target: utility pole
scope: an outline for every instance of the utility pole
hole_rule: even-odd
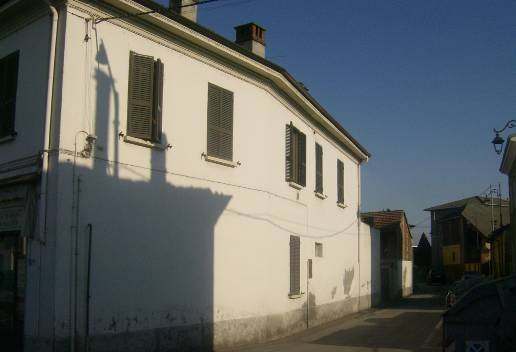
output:
[[[490,185],[490,192],[489,190],[490,196],[491,216],[492,230],[493,231],[495,230],[494,217],[494,202],[493,197],[494,189],[493,185]]]
[[[498,190],[499,204],[499,215],[500,219],[499,226],[500,228],[503,224],[502,209],[502,201],[501,186],[499,182],[498,186]]]

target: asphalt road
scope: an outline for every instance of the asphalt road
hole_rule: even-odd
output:
[[[413,351],[434,352],[441,351],[440,344],[442,333],[440,318],[443,311],[440,305],[441,301],[439,295],[425,294],[414,295],[386,308],[372,310],[354,315],[321,327],[310,329],[294,336],[267,344],[246,347],[236,350],[242,352],[357,352],[399,352]]]

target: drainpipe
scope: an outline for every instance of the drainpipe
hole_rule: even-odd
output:
[[[361,163],[359,163],[357,167],[357,181],[358,187],[357,208],[358,230],[358,256],[357,254],[358,260],[358,311],[360,311],[360,302],[361,278],[360,273],[361,275],[360,253],[360,230],[361,218],[360,214],[361,210],[361,182],[360,178],[361,176],[360,171]]]
[[[52,18],[50,44],[48,68],[47,93],[45,117],[44,130],[44,140],[42,152],[42,166],[41,173],[40,196],[39,209],[38,213],[40,218],[39,225],[39,241],[41,245],[46,245],[47,239],[47,222],[48,200],[47,194],[48,190],[48,173],[49,157],[51,138],[51,128],[53,93],[54,86],[55,64],[57,41],[57,31],[59,16],[57,9],[47,0],[42,0],[48,7]],[[39,335],[40,314],[40,307],[38,304],[38,333]],[[53,336],[55,341],[55,315],[53,321]],[[42,260],[40,255],[40,283],[41,281],[41,270]],[[40,301],[41,297],[37,299]]]

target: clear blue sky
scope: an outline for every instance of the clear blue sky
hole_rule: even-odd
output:
[[[222,0],[199,7],[199,23],[233,40],[233,26],[253,21],[266,27],[267,57],[284,67],[307,86],[314,97],[373,154],[372,159],[363,168],[363,210],[405,209],[410,223],[417,223],[429,217],[424,208],[444,202],[478,194],[492,183],[502,183],[502,192],[507,194],[507,180],[498,170],[500,159],[494,152],[491,143],[493,127],[501,128],[507,119],[516,118],[516,1],[458,0],[330,0],[324,1],[264,0]],[[420,227],[414,230],[416,237],[422,231],[428,232],[429,228]]]

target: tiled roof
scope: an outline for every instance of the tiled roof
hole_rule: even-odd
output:
[[[361,218],[366,222],[370,224],[373,228],[381,229],[390,226],[394,224],[398,224],[401,222],[404,215],[404,210],[386,210],[388,211],[366,212],[361,214]]]

